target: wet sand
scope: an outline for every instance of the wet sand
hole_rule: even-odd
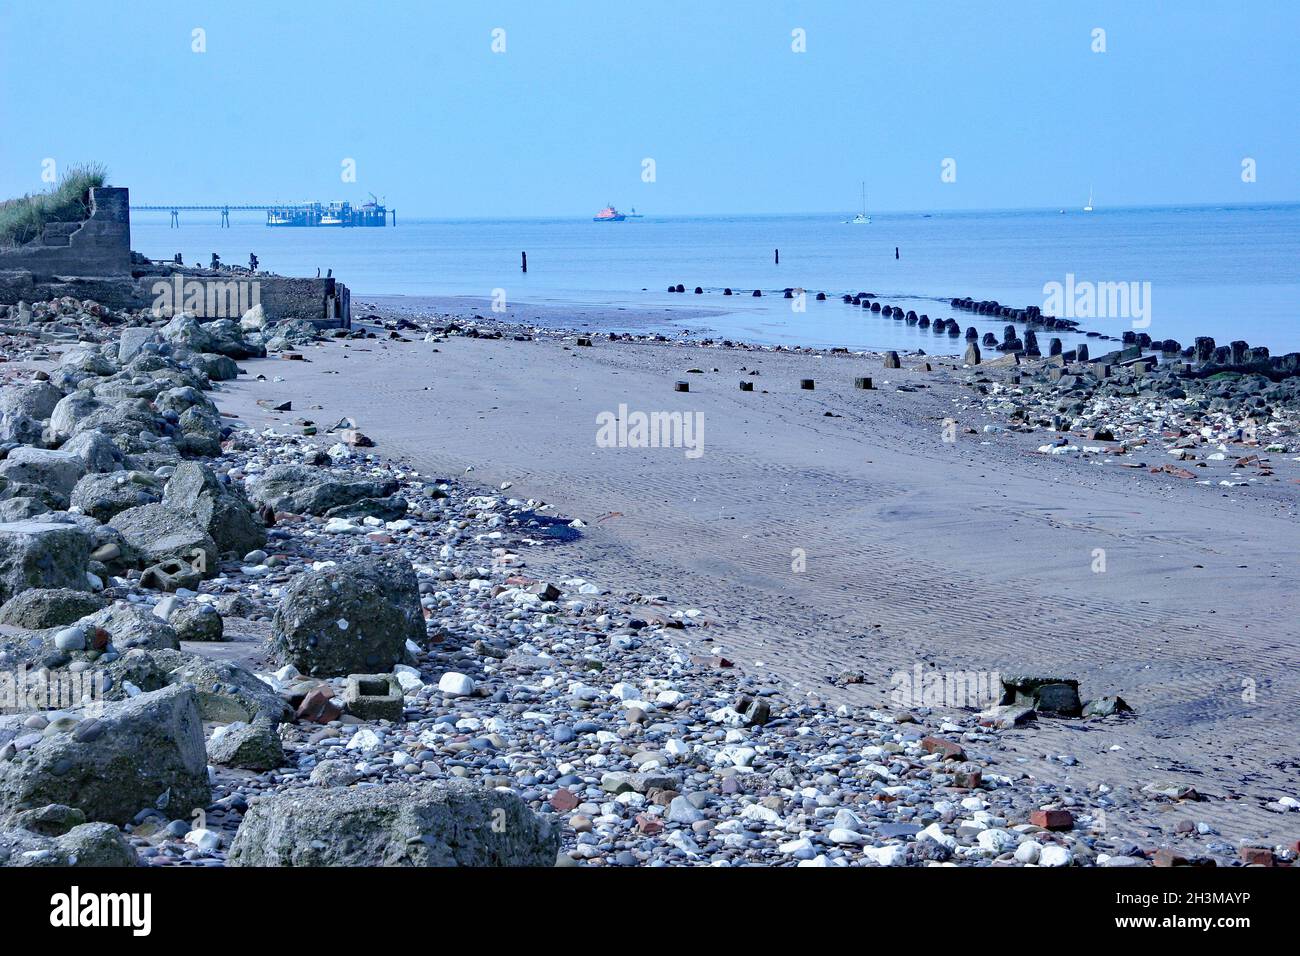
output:
[[[770,670],[803,692],[889,708],[892,675],[920,666],[939,670],[1047,673],[1079,678],[1084,699],[1118,693],[1138,711],[1132,719],[1102,723],[1046,719],[1002,737],[1014,744],[999,772],[1021,773],[1090,790],[1104,784],[1128,794],[1107,824],[1135,839],[1169,833],[1180,818],[1210,822],[1228,839],[1291,840],[1300,824],[1262,805],[1295,791],[1300,601],[1295,590],[1297,486],[1288,479],[1266,488],[1223,488],[1034,453],[1045,437],[979,431],[992,417],[959,407],[971,394],[946,371],[884,370],[875,356],[793,354],[646,343],[494,340],[457,337],[433,343],[416,341],[354,340],[305,349],[305,363],[272,358],[241,363],[250,374],[224,386],[217,403],[250,424],[291,430],[304,417],[325,428],[350,415],[386,457],[405,460],[423,472],[508,488],[509,496],[539,498],[587,524],[581,540],[532,553],[530,565],[575,571],[609,586],[665,595],[701,609],[714,624],[712,648],[751,670]],[[606,448],[597,446],[597,415],[627,409],[704,414],[703,452],[695,459],[680,448]],[[1188,783],[1210,799],[1173,808],[1137,794],[1146,783]],[[743,368],[759,370],[753,393],[738,390]],[[291,413],[273,413],[257,400],[293,401]],[[960,422],[956,442],[943,441],[943,418]],[[866,682],[837,687],[836,675],[860,671]],[[873,376],[878,390],[855,390],[853,378]],[[1105,549],[1105,572],[1095,571],[1097,549]],[[801,378],[815,378],[815,391],[800,390]],[[690,392],[674,392],[676,380],[690,380]]]

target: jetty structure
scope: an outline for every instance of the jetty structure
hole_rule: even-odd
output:
[[[131,205],[131,209],[137,211],[166,211],[170,213],[170,227],[179,228],[179,212],[211,211],[220,213],[220,227],[230,227],[229,215],[231,211],[262,211],[266,213],[266,225],[277,227],[384,227],[397,224],[396,210],[387,208],[372,192],[370,201],[360,205],[354,205],[348,201],[319,202],[290,204],[176,204],[172,203]]]

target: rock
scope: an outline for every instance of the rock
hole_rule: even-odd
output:
[[[1041,856],[1042,845],[1033,840],[1025,840],[1017,846],[1014,855],[1015,861],[1025,864],[1036,864]]]
[[[529,809],[523,801],[511,793],[481,788],[457,780],[420,785],[399,783],[363,789],[341,788],[301,789],[256,799],[245,814],[229,853],[229,866],[554,866],[559,847],[559,831]]]
[[[262,473],[247,479],[246,486],[250,499],[260,507],[268,507],[274,510],[302,514],[323,515],[331,509],[354,504],[366,498],[386,498],[397,492],[398,484],[393,481],[371,481],[339,478],[324,470],[303,465],[281,464],[272,466]]]
[[[118,361],[123,364],[128,363],[138,355],[146,345],[159,340],[159,335],[152,327],[132,327],[123,329],[119,334],[117,350]]]
[[[120,471],[123,467],[123,453],[109,437],[98,431],[84,431],[64,443],[60,450],[76,456],[84,465],[87,473],[102,473]]]
[[[59,450],[22,446],[12,450],[6,458],[0,462],[0,476],[10,481],[39,485],[49,489],[65,500],[70,496],[77,483],[86,472],[85,463],[75,453]]]
[[[204,720],[218,723],[251,722],[262,714],[277,723],[292,719],[292,711],[287,702],[248,669],[232,661],[215,660],[179,650],[162,649],[158,650],[133,650],[104,668],[112,682],[107,695],[111,699],[121,699],[124,695],[123,687],[128,682],[146,691],[151,691],[182,684],[192,685],[196,693],[200,715]]]
[[[331,677],[387,671],[407,659],[406,642],[422,643],[426,636],[417,578],[409,561],[403,558],[364,556],[330,567],[301,573],[287,586],[273,620],[273,639],[281,660],[314,677]]]
[[[5,602],[28,588],[88,590],[87,569],[89,558],[89,536],[75,525],[37,519],[0,523],[0,602]]]
[[[75,732],[42,736],[34,745],[0,764],[0,808],[10,813],[54,803],[80,809],[88,819],[119,824],[129,823],[142,808],[153,807],[184,816],[193,808],[206,808],[210,798],[202,727],[194,688],[182,685],[140,695],[120,704],[107,704],[95,719],[102,730],[89,740],[79,739]]]
[[[245,339],[238,323],[230,320],[218,320],[202,324],[188,313],[180,313],[170,320],[160,331],[163,338],[174,345],[182,345],[196,353],[216,353],[239,359],[255,357],[265,354],[265,350],[250,343]]]
[[[131,508],[158,502],[162,499],[162,488],[150,473],[135,471],[122,471],[103,474],[88,474],[79,480],[71,493],[71,506],[103,523],[108,523],[116,515]]]
[[[83,867],[96,868],[137,866],[139,862],[136,853],[116,827],[106,823],[85,823],[56,836],[44,835],[25,828],[0,830],[0,866]]]
[[[221,616],[211,604],[196,603],[180,609],[169,619],[169,623],[175,628],[180,641],[211,642],[219,642],[224,640],[224,624]]]
[[[202,371],[211,381],[231,381],[237,379],[239,372],[239,367],[233,359],[224,355],[209,353],[202,353],[192,356],[189,360],[190,364],[195,368]]]
[[[1083,717],[1107,717],[1122,713],[1132,713],[1132,708],[1119,696],[1108,696],[1107,697],[1097,698],[1087,702],[1082,712]],[[0,612],[1,617],[4,612]]]
[[[456,672],[448,672],[443,674],[439,681],[438,686],[439,691],[450,696],[471,696],[475,691],[475,683],[471,678],[464,674]]]
[[[82,619],[78,623],[90,631],[98,629],[107,633],[114,647],[120,654],[136,648],[146,650],[179,649],[179,639],[176,631],[169,623],[160,619],[147,608],[121,600]]]
[[[216,574],[219,554],[215,541],[198,523],[196,517],[176,507],[161,503],[156,503],[130,508],[115,515],[108,524],[117,530],[140,557],[141,564],[146,566],[172,559],[185,562],[205,578]]]
[[[259,303],[246,311],[240,320],[240,328],[245,331],[261,331],[267,324],[267,320],[263,306]]]
[[[1009,729],[1013,727],[1022,726],[1034,720],[1036,716],[1034,708],[1029,706],[1013,705],[996,705],[977,714],[978,721],[981,725],[1001,729]]]
[[[262,547],[266,542],[265,528],[242,493],[235,488],[220,482],[209,468],[196,462],[181,462],[168,480],[164,490],[163,503],[193,515],[200,527],[210,535],[222,553],[233,552],[241,555]]]
[[[207,750],[209,758],[215,763],[235,768],[259,771],[269,771],[285,765],[286,759],[281,740],[272,721],[264,716],[250,723],[237,722],[218,729],[209,742]]]
[[[979,346],[976,342],[971,341],[967,346],[963,360],[964,364],[972,366],[979,365],[981,361],[981,352]]]
[[[1043,845],[1040,853],[1038,865],[1042,867],[1056,867],[1069,866],[1073,861],[1073,856],[1068,848],[1054,844]]]
[[[59,630],[54,636],[54,643],[56,648],[65,651],[82,651],[87,647],[88,632],[85,627],[74,626]]]
[[[24,444],[38,444],[42,437],[42,422],[51,416],[54,408],[64,395],[59,389],[47,381],[20,386],[9,385],[0,390],[0,442],[18,442]]]
[[[885,353],[883,361],[883,367],[887,369],[897,369],[901,368],[901,363],[897,352],[891,350]]]
[[[85,592],[64,588],[32,588],[19,594],[0,607],[0,624],[36,630],[68,625],[107,606],[107,601],[102,597]]]
[[[51,413],[49,426],[52,437],[59,442],[71,437],[76,429],[96,413],[102,411],[106,406],[87,390],[77,390],[61,399]]]
[[[349,786],[358,780],[359,774],[351,764],[344,760],[333,759],[322,761],[314,767],[310,775],[309,779],[312,784],[323,787],[344,787]]]
[[[48,836],[60,836],[87,822],[84,813],[78,809],[56,804],[35,809],[23,811],[15,815],[13,822],[16,826],[26,830]]]
[[[666,817],[669,822],[685,825],[690,825],[705,819],[704,815],[686,796],[677,796],[670,801]]]

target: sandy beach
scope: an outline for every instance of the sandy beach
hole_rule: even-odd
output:
[[[324,431],[346,416],[376,443],[375,453],[418,469],[541,500],[585,524],[580,539],[532,553],[533,568],[577,569],[616,586],[695,606],[710,620],[708,652],[724,654],[752,673],[772,673],[794,692],[894,710],[891,678],[914,669],[1038,674],[1078,678],[1085,699],[1118,694],[1137,712],[1130,719],[1100,723],[1048,718],[1002,736],[1011,746],[1003,769],[1084,791],[1174,782],[1194,787],[1204,798],[1191,814],[1122,806],[1106,822],[1112,833],[1150,841],[1193,815],[1233,840],[1293,839],[1289,821],[1266,808],[1294,782],[1295,717],[1300,687],[1291,665],[1300,643],[1294,582],[1298,468],[1293,456],[1273,455],[1276,479],[1246,487],[1202,484],[1119,464],[1037,453],[1044,436],[1009,432],[979,404],[950,361],[904,356],[902,370],[883,369],[879,355],[804,353],[596,339],[585,348],[571,335],[487,338],[402,331],[398,339],[381,330],[375,339],[335,340],[301,350],[306,360],[256,359],[216,397],[223,413],[251,425],[295,432],[308,420]],[[681,448],[599,447],[597,417],[621,409],[703,416],[698,457]],[[546,324],[597,330],[625,323],[596,311],[566,323],[552,307]],[[483,314],[473,303],[441,302],[438,313]],[[371,313],[391,318],[420,312],[388,304]],[[859,376],[873,377],[875,390],[854,389]],[[1164,452],[1153,448],[1145,464],[1162,465]]]

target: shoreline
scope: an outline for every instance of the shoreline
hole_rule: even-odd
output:
[[[323,407],[322,418],[348,413],[377,443],[377,451],[447,474],[471,467],[467,479],[544,500],[587,523],[582,544],[556,547],[620,587],[669,591],[726,623],[723,652],[801,692],[879,708],[892,675],[922,661],[942,672],[1057,668],[1082,679],[1090,694],[1121,694],[1140,714],[1109,732],[1125,758],[1075,754],[1077,729],[1049,721],[1007,745],[1013,761],[1031,760],[1036,777],[1078,786],[1081,778],[1137,790],[1165,772],[1163,754],[1204,774],[1205,753],[1233,763],[1247,752],[1265,766],[1290,730],[1276,700],[1251,721],[1222,712],[1236,671],[1261,667],[1255,650],[1218,624],[1192,563],[1208,568],[1217,584],[1279,624],[1294,613],[1294,601],[1270,582],[1286,577],[1285,524],[1296,518],[1295,464],[1253,498],[1228,497],[1141,469],[1091,468],[1038,453],[1039,438],[1002,432],[970,439],[972,455],[937,458],[936,424],[964,391],[950,371],[880,370],[878,357],[774,348],[618,341],[577,349],[567,332],[516,342],[517,328],[469,322],[468,333],[503,337],[440,336],[432,343],[373,340],[344,344],[350,357],[287,379],[271,398],[295,394]],[[706,402],[707,436],[725,435],[721,474],[673,475],[690,463],[681,452],[614,449],[561,460],[595,435],[595,420],[578,409],[617,408],[621,390],[631,390],[633,407],[672,408],[675,403]],[[759,423],[735,409],[734,381],[674,396],[670,382],[693,363],[705,368],[702,384],[720,376],[707,370],[721,360],[737,367],[763,363],[756,396],[786,396]],[[786,503],[761,486],[805,473],[814,460],[817,479],[786,541],[773,540]],[[1153,632],[1149,637],[1103,640],[1115,662],[1094,662],[1073,635],[1106,619]],[[340,378],[313,374],[358,361],[384,379],[378,398],[315,387]],[[1271,814],[1205,808],[1206,819],[1237,838],[1280,832]],[[860,435],[835,435],[825,410],[869,431],[876,468],[837,478]],[[839,509],[833,518],[814,502],[841,499],[857,484],[879,497],[868,526]],[[908,387],[917,391],[860,393],[886,409],[885,416],[851,406],[849,383],[865,363],[880,388]],[[952,486],[987,475],[990,464],[1000,470],[1011,507]],[[1209,540],[1248,527],[1251,562],[1244,571]],[[789,585],[790,545],[800,545],[823,569]],[[419,408],[423,402],[441,409],[434,424],[391,420],[385,407]],[[1028,520],[1011,546],[952,561]],[[834,682],[852,661],[866,662],[872,685]],[[863,587],[858,571],[886,579],[867,587],[865,606],[833,597]],[[1299,688],[1268,662],[1270,684],[1290,701]],[[1088,568],[1099,542],[1110,554],[1111,575],[1096,575]],[[933,493],[952,500],[935,507],[911,479],[920,466]],[[664,551],[664,538],[702,549],[697,558]],[[1024,621],[1040,620],[1049,632],[1024,644]],[[1071,754],[1071,762],[1041,761],[1044,745]],[[851,633],[871,635],[872,651],[845,642]],[[459,415],[455,396],[480,395],[471,410]],[[907,455],[903,467],[884,467],[877,456]],[[1285,638],[1268,624],[1250,641]],[[814,376],[816,391],[800,394],[797,378]],[[815,429],[811,442],[795,439],[790,428]],[[1134,494],[1147,495],[1145,514],[1132,508]],[[819,642],[802,635],[820,628],[832,636]],[[635,457],[626,468],[609,460],[618,453]],[[1185,564],[1169,557],[1180,550],[1197,556]],[[744,479],[754,469],[766,476],[758,486]],[[244,396],[231,407],[253,415]],[[1203,641],[1223,648],[1206,659]],[[789,404],[806,396],[812,409]],[[1098,578],[1118,585],[1096,590]],[[984,412],[974,423],[997,423]],[[1077,556],[1062,563],[1063,547]]]
[[[5,500],[8,534],[133,534],[126,548],[98,550],[87,580],[104,601],[105,654],[54,628],[0,627],[0,654],[114,676],[101,718],[116,727],[137,700],[185,698],[179,675],[221,673],[201,721],[212,775],[176,782],[209,816],[201,832],[156,810],[106,809],[102,794],[72,793],[117,852],[156,866],[231,866],[312,856],[320,866],[380,862],[286,836],[268,845],[266,820],[302,821],[371,799],[415,800],[467,780],[466,800],[504,800],[531,835],[527,860],[595,865],[1155,865],[1286,861],[1296,799],[1286,764],[1298,704],[1292,531],[1300,504],[1300,399],[1290,385],[1185,383],[1216,391],[1205,407],[1167,395],[1172,369],[1122,368],[1075,399],[1067,422],[1058,399],[1089,373],[1051,360],[966,368],[917,355],[888,368],[882,355],[589,334],[411,313],[346,330],[196,321],[87,311],[69,301],[25,317],[48,360],[10,363],[14,401],[36,407],[65,392],[49,434],[64,450],[9,448],[4,469],[52,483],[66,476],[32,469],[114,443],[91,427],[126,415],[117,454],[77,481],[78,508],[96,510],[125,467],[143,495],[199,495],[191,508],[156,501],[101,520],[25,496]],[[381,709],[345,677],[388,665],[323,663],[399,606],[424,623],[390,676],[401,692]],[[29,718],[0,718],[0,774],[34,787],[41,756],[84,718],[75,711],[37,735]],[[699,445],[601,442],[601,418],[628,409],[703,422]],[[350,595],[291,653],[312,586]],[[152,565],[176,539],[214,543],[203,567]],[[261,548],[214,542],[247,525],[250,507],[268,526]],[[1267,394],[1263,439],[1234,428],[1242,408]],[[350,583],[388,561],[383,596]],[[1218,605],[1224,592],[1253,612],[1244,622]],[[0,829],[0,855],[32,838]],[[205,494],[234,511],[204,509]],[[1246,701],[1242,675],[1260,690]]]

